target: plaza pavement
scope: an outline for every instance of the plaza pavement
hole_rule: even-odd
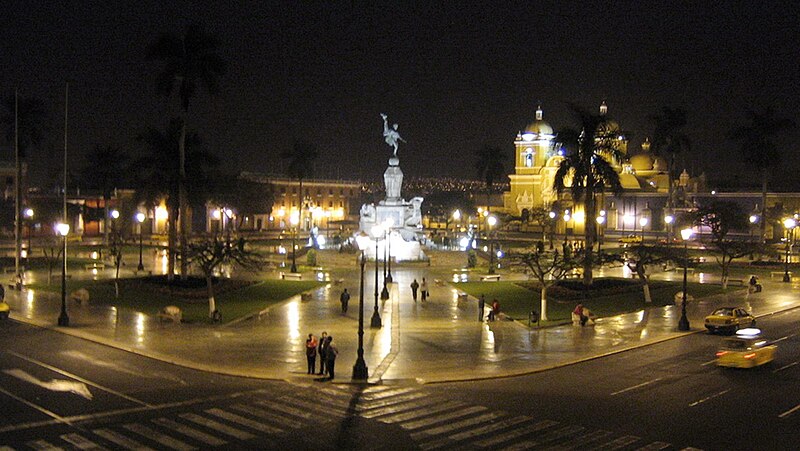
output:
[[[378,329],[370,328],[370,321],[374,308],[374,271],[366,271],[364,325],[364,355],[371,383],[438,382],[497,378],[525,374],[565,365],[678,337],[686,333],[676,331],[680,306],[653,308],[641,312],[598,319],[595,325],[584,327],[568,325],[529,330],[525,324],[512,321],[478,322],[477,299],[459,297],[455,288],[445,282],[452,271],[416,266],[393,267],[390,300],[377,302],[383,325]],[[60,295],[27,291],[6,290],[6,300],[12,307],[11,318],[179,365],[222,374],[281,380],[314,377],[306,375],[305,340],[309,332],[318,335],[325,330],[332,336],[340,352],[336,364],[336,382],[350,382],[358,343],[359,271],[355,268],[329,272],[332,283],[280,303],[250,318],[223,325],[160,323],[157,318],[139,313],[119,311],[112,307],[69,303],[70,327],[56,327],[60,309]],[[763,280],[764,292],[748,295],[743,288],[731,287],[726,294],[691,302],[687,310],[693,333],[704,331],[702,317],[719,305],[741,305],[758,317],[800,306],[799,284],[775,281]],[[414,278],[421,282],[424,276],[428,280],[431,297],[425,302],[412,300],[409,285]],[[339,295],[345,286],[352,294],[348,312],[341,314]],[[680,278],[681,274],[666,272],[652,276],[656,278]],[[709,341],[709,359],[713,358],[715,342]]]

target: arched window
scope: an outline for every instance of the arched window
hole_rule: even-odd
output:
[[[532,148],[527,148],[524,152],[523,156],[524,166],[527,167],[533,167],[534,152]]]

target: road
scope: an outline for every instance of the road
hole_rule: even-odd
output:
[[[178,367],[50,331],[8,321],[0,322],[0,406],[0,449],[316,449],[721,449],[797,449],[800,440],[800,392],[796,388],[800,372],[800,309],[758,320],[768,337],[779,341],[778,359],[767,367],[753,370],[724,370],[714,366],[712,357],[721,338],[701,333],[571,366],[522,377],[465,383],[369,386],[317,382],[311,377],[278,382],[226,377]]]

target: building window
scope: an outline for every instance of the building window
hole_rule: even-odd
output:
[[[292,187],[292,194],[296,194],[297,192],[295,187]]]
[[[329,208],[333,208],[333,201],[330,201],[329,204]]]
[[[340,201],[339,203],[339,207],[342,208],[344,207],[344,202]]]
[[[524,166],[527,167],[533,167],[533,159],[534,153],[532,149],[531,148],[527,148],[524,153]]]
[[[329,195],[333,195],[333,189],[331,188],[329,188]]]
[[[286,192],[286,187],[281,187],[281,191],[279,191],[283,194],[287,193]]]
[[[343,195],[343,190],[341,187],[339,190],[339,195]]]

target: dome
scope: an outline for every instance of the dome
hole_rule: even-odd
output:
[[[654,160],[653,165],[653,169],[657,171],[666,171],[668,168],[668,164],[666,160],[662,157],[661,156],[657,156]]]
[[[647,153],[640,153],[635,155],[630,158],[630,162],[632,167],[635,171],[649,171],[653,169],[654,159]]]
[[[526,127],[524,133],[529,133],[549,135],[553,135],[553,130],[551,126],[546,121],[542,120],[536,120],[530,124]]]

